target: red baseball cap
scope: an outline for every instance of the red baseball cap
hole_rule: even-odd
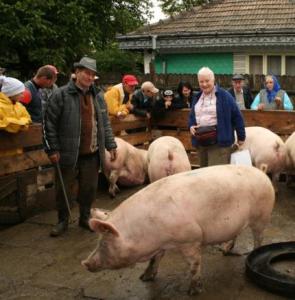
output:
[[[128,85],[133,86],[138,85],[138,82],[135,76],[133,75],[125,75],[122,80],[122,82]]]
[[[30,90],[26,89],[25,89],[23,93],[22,98],[21,97],[20,102],[24,104],[28,104],[30,103],[32,98]]]

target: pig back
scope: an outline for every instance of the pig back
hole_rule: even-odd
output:
[[[120,138],[115,137],[115,140],[117,144],[117,158],[113,161],[110,160],[110,155],[108,151],[106,151],[105,172],[106,177],[109,178],[110,174],[115,171],[118,175],[118,183],[124,186],[130,186],[144,183],[146,179],[147,175],[147,151],[142,149],[138,149],[132,145]]]
[[[249,149],[251,156],[252,162],[256,167],[261,168],[261,165],[267,165],[267,171],[271,173],[278,173],[282,171],[285,167],[286,161],[286,147],[284,143],[280,137],[276,134],[269,130],[269,129],[257,126],[251,127],[246,127],[246,139],[244,143],[241,148],[244,149]]]
[[[109,220],[118,228],[122,228],[122,233],[127,240],[142,241],[143,236],[148,237],[148,244],[155,247],[168,246],[179,243],[196,242],[203,244],[218,243],[229,240],[237,236],[243,228],[256,222],[269,222],[274,203],[274,190],[268,177],[261,171],[253,167],[233,165],[225,165],[221,166],[214,166],[177,174],[156,181],[127,199],[113,211]]]
[[[148,150],[147,160],[148,162],[148,173],[150,181],[153,182],[161,178],[178,173],[187,171],[191,170],[191,166],[185,149],[182,143],[176,138],[169,136],[163,136],[153,141]]]

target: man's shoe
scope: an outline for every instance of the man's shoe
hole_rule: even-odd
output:
[[[62,221],[64,222],[61,222],[54,226],[55,227],[51,230],[50,235],[52,237],[56,237],[62,235],[68,228],[68,222],[66,221]]]
[[[94,231],[90,228],[88,221],[88,219],[82,218],[80,218],[79,221],[79,226],[92,232]]]

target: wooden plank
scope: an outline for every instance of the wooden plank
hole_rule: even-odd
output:
[[[124,130],[139,128],[144,128],[149,127],[149,125],[150,121],[146,118],[142,117],[137,117],[132,114],[131,114],[126,117],[127,118],[121,119],[120,119],[112,117],[110,119],[112,128],[114,133]]]
[[[5,183],[1,183],[0,192],[0,201],[8,196],[17,190],[17,182],[16,178],[13,179]],[[0,204],[1,206],[1,201]]]
[[[3,131],[0,132],[0,150],[8,150],[18,148],[30,147],[38,145],[42,145],[42,126],[39,124],[33,124],[35,125],[30,125],[28,130],[27,131],[23,131],[16,133],[10,133]]]
[[[180,110],[175,110],[166,112],[164,116],[160,119],[156,120],[152,120],[152,125],[157,127],[158,126],[168,126],[186,129],[188,128],[188,121],[190,109],[178,109]]]
[[[121,136],[119,137],[125,140],[127,142],[135,146],[138,145],[145,144],[143,143],[148,143],[152,140],[152,136],[151,132],[140,132],[136,133],[133,133]]]
[[[172,136],[178,139],[182,142],[184,146],[187,151],[194,150],[196,149],[192,146],[191,139],[191,135],[189,131],[183,130],[168,130],[164,129],[166,130],[152,130],[153,139],[154,139],[161,136]]]
[[[259,126],[267,128],[276,133],[280,135],[288,135],[292,134],[295,130],[295,111],[265,111],[241,110],[245,121],[245,126]],[[152,124],[156,127],[163,126],[167,127],[171,126],[177,128],[188,128],[189,109],[181,109],[183,110],[178,110],[166,112],[165,116],[160,120],[153,120]]]
[[[242,113],[244,117],[245,122],[245,126],[259,126],[267,128],[276,133],[280,135],[288,135],[292,134],[295,130],[295,111],[288,112],[290,111],[262,111],[243,110]]]
[[[38,166],[49,165],[51,164],[46,154],[43,150],[34,150],[36,151],[32,151],[26,152],[20,155],[1,158],[0,163],[0,176],[17,172],[33,168],[37,168]]]
[[[37,178],[37,171],[38,170],[34,169],[33,170],[29,170],[21,173],[18,177],[18,203],[19,213],[22,220],[25,220],[27,217],[28,207],[37,200],[34,199],[36,199],[35,195],[31,196],[29,201],[28,193],[29,187],[34,186],[36,186]]]

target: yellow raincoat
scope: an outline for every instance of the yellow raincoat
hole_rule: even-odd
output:
[[[109,114],[115,116],[119,113],[120,113],[124,116],[125,116],[130,113],[126,105],[127,104],[123,104],[124,94],[123,84],[121,83],[112,87],[104,94],[104,98],[107,105]],[[130,94],[129,97],[128,103],[130,103],[131,102],[132,94]]]
[[[32,122],[29,114],[26,109],[21,103],[17,102],[14,105],[12,102],[5,94],[0,92],[0,130],[4,130],[11,133],[16,133],[22,130],[27,130],[29,126],[28,125]],[[11,150],[0,150],[0,157],[18,154],[22,153],[22,149],[15,149]]]

